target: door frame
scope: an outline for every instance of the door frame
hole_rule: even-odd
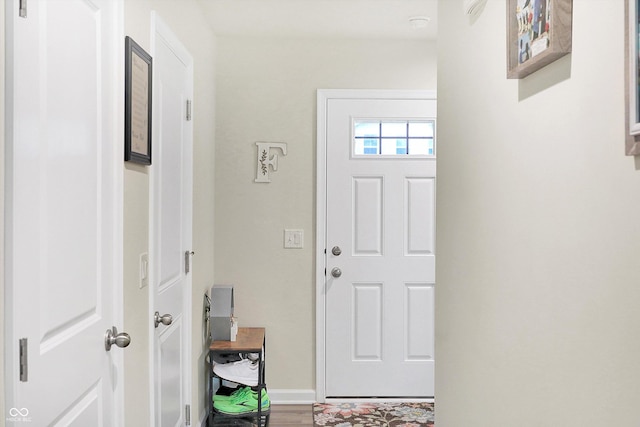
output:
[[[327,135],[328,103],[332,99],[379,100],[411,100],[416,99],[433,100],[437,99],[435,90],[415,90],[337,89],[317,89],[317,126],[316,181],[316,256],[315,261],[316,269],[315,274],[316,296],[316,402],[326,402],[326,361],[325,357],[326,347],[326,331],[325,327],[326,317],[326,296],[324,291],[326,280],[326,268],[327,258],[326,253],[327,189]]]
[[[158,34],[169,46],[172,51],[186,66],[189,71],[189,76],[187,84],[189,91],[188,99],[193,99],[193,70],[194,66],[192,56],[176,35],[156,11],[151,11],[151,29],[150,42],[152,58],[156,56]],[[158,213],[155,208],[155,195],[158,173],[158,164],[153,164],[149,170],[149,243],[149,267],[148,271],[149,285],[149,306],[148,319],[153,319],[156,310],[155,291],[155,266],[159,259],[156,252],[155,229]],[[182,356],[184,360],[184,370],[183,374],[186,384],[181,384],[185,403],[191,406],[193,402],[192,397],[192,376],[191,347],[192,329],[191,325],[192,313],[192,292],[193,286],[191,272],[183,290],[183,302],[184,336],[187,340],[182,349]],[[153,321],[149,321],[149,355],[150,422],[154,427],[157,423],[156,390],[156,379],[157,367],[155,361],[156,350],[155,345],[155,339],[156,329]],[[189,209],[192,233],[193,236],[193,205],[192,194],[193,182],[192,178],[193,166],[185,178],[189,181],[187,185],[191,186],[191,205]],[[191,133],[191,142],[193,151],[193,133]],[[154,77],[157,69],[154,65],[153,71]],[[189,414],[190,419],[194,420],[193,414]],[[191,248],[179,248],[183,251]]]

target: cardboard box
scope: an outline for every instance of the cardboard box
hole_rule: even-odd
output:
[[[210,323],[212,340],[216,341],[218,340],[229,341],[231,340],[232,318],[234,314],[234,294],[233,285],[212,285],[210,292],[211,303],[210,318]]]

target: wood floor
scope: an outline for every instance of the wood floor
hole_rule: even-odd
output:
[[[271,410],[268,424],[264,427],[291,427],[295,426],[300,427],[313,426],[313,407],[310,403],[309,405],[271,405]],[[235,418],[222,418],[214,419],[210,426],[213,427],[257,427],[257,420],[248,418]]]
[[[312,405],[272,405],[270,418],[269,427],[313,426],[313,416]]]

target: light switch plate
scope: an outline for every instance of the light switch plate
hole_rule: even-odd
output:
[[[142,253],[139,257],[139,288],[141,289],[148,285],[149,281],[149,268],[148,253]]]
[[[284,248],[294,248],[298,249],[304,247],[304,231],[301,229],[284,229]]]

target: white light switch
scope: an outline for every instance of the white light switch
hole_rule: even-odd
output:
[[[303,248],[303,241],[304,231],[300,229],[284,229],[284,248]]]
[[[149,280],[148,277],[148,263],[149,265],[148,257],[148,253],[141,253],[139,259],[139,266],[140,270],[139,273],[139,288],[141,289],[148,285]]]

